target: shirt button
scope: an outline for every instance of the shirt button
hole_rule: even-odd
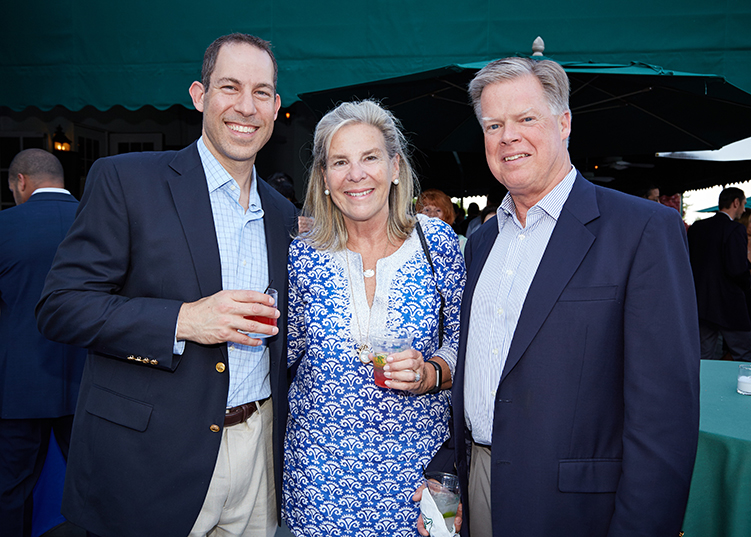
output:
[[[247,265],[247,261],[245,260],[242,261],[242,266],[246,266]]]
[[[510,269],[506,271],[506,275],[508,276],[512,276],[514,273],[514,271]]]
[[[518,238],[519,240],[523,240],[525,239],[525,235],[523,234],[519,235]]]
[[[230,190],[234,191],[235,190],[235,186],[234,185],[230,185]]]
[[[221,430],[219,426],[215,424],[213,424],[210,426],[210,430],[215,433],[220,431]]]
[[[220,362],[218,363],[217,363],[215,367],[217,372],[222,373],[225,371],[226,367],[224,363]]]
[[[497,314],[499,315],[503,315],[504,311],[503,308],[498,308],[497,310]]]
[[[498,349],[496,349],[498,348],[494,349],[493,348],[492,353],[495,355],[499,354],[498,353]]]

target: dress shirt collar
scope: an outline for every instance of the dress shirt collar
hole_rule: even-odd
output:
[[[223,167],[206,146],[201,135],[197,143],[198,150],[205,172],[209,192],[213,192],[232,182],[236,185],[239,192],[239,186],[233,177]],[[261,207],[260,199],[257,188],[257,178],[255,166],[253,166],[249,196],[249,207]]]
[[[39,193],[58,193],[71,195],[69,191],[63,188],[49,187],[42,187],[35,190],[31,195]]]
[[[530,210],[531,211],[536,207],[543,211],[557,221],[558,218],[572,188],[577,175],[576,169],[572,166],[568,174],[564,177],[562,181],[556,185],[552,191],[534,205]],[[516,214],[515,205],[511,194],[507,193],[502,202],[498,214],[498,223],[499,231],[502,229],[506,219],[500,217],[501,210],[505,214],[507,218],[511,217],[518,221]]]

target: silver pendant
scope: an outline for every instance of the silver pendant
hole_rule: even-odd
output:
[[[368,344],[364,344],[357,347],[357,351],[358,357],[362,364],[367,364],[371,362],[370,356],[369,358],[370,348]]]
[[[366,278],[370,278],[374,276],[375,275],[375,271],[372,269],[368,269],[363,271],[363,276]]]

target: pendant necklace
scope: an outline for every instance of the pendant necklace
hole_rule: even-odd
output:
[[[372,278],[375,274],[375,268],[371,269],[363,269],[363,276],[366,278]],[[386,257],[386,255],[390,243],[387,241],[382,255],[380,259]],[[378,261],[379,260],[376,260],[376,266]]]
[[[372,315],[372,311],[368,318],[367,332],[364,343],[356,344],[355,350],[357,358],[364,364],[368,364],[371,360],[369,354],[371,349],[369,343],[370,321]],[[360,341],[363,340],[361,328],[357,311],[356,302],[352,285],[352,281],[349,264],[348,248],[345,248],[346,261],[349,287],[352,303],[352,307],[358,329],[358,333]],[[362,272],[365,277],[372,277],[374,275],[374,271],[371,270]],[[371,272],[370,276],[365,273]]]

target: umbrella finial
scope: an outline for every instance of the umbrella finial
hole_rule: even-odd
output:
[[[533,56],[543,56],[545,46],[542,38],[539,35],[533,42],[532,46]]]

